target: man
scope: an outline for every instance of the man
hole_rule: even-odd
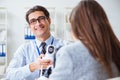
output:
[[[45,44],[48,45],[54,45],[57,49],[66,44],[68,43],[61,40],[55,38],[51,35],[50,30],[50,25],[51,21],[49,13],[46,9],[47,8],[45,8],[41,6],[34,6],[34,7],[28,10],[26,14],[26,20],[28,23],[30,27],[31,31],[33,31],[33,32],[36,37],[36,39],[35,40],[28,43],[24,44],[18,48],[18,49],[14,55],[14,56],[7,69],[6,74],[6,78],[9,80],[24,80],[22,79],[29,80],[36,80],[34,79],[40,77],[40,70],[42,64],[43,68],[45,68],[48,66],[46,65],[52,64],[50,60],[41,60],[40,56],[42,52],[41,47],[42,47],[41,44],[43,42],[47,43]]]

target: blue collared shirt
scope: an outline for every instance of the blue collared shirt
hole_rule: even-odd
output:
[[[20,46],[16,52],[15,53],[6,71],[6,76],[7,80],[36,80],[34,79],[40,77],[39,74],[39,70],[35,70],[34,72],[31,72],[29,68],[30,63],[34,62],[36,59],[37,58],[39,57],[39,54],[37,49],[36,46],[39,47],[40,47],[41,42],[39,40],[35,39],[36,40],[31,41]],[[63,46],[68,44],[68,42],[66,41],[62,41],[64,40],[57,39],[52,36],[51,36],[45,41],[47,45],[54,45],[56,48],[59,48]],[[51,44],[52,40],[54,42]]]

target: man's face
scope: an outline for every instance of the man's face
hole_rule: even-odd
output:
[[[31,12],[33,13],[29,14],[28,19],[29,19],[29,23],[30,27],[33,32],[35,36],[39,38],[40,36],[40,38],[50,34],[50,18],[47,18],[43,12],[41,11],[34,11],[36,12]]]

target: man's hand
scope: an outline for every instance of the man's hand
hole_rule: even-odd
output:
[[[40,54],[40,58],[42,59],[45,55],[46,54]]]
[[[29,66],[31,72],[35,71],[36,70],[40,70],[41,66],[43,69],[46,69],[48,66],[53,64],[53,62],[49,59],[45,59],[37,58],[35,62],[32,62]]]

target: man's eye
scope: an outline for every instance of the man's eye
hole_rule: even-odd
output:
[[[45,17],[41,17],[41,19],[45,19]]]
[[[39,22],[41,20],[45,20],[45,16],[41,16],[39,17],[38,18]]]
[[[36,22],[36,19],[32,19],[34,20],[30,20],[30,23]]]

